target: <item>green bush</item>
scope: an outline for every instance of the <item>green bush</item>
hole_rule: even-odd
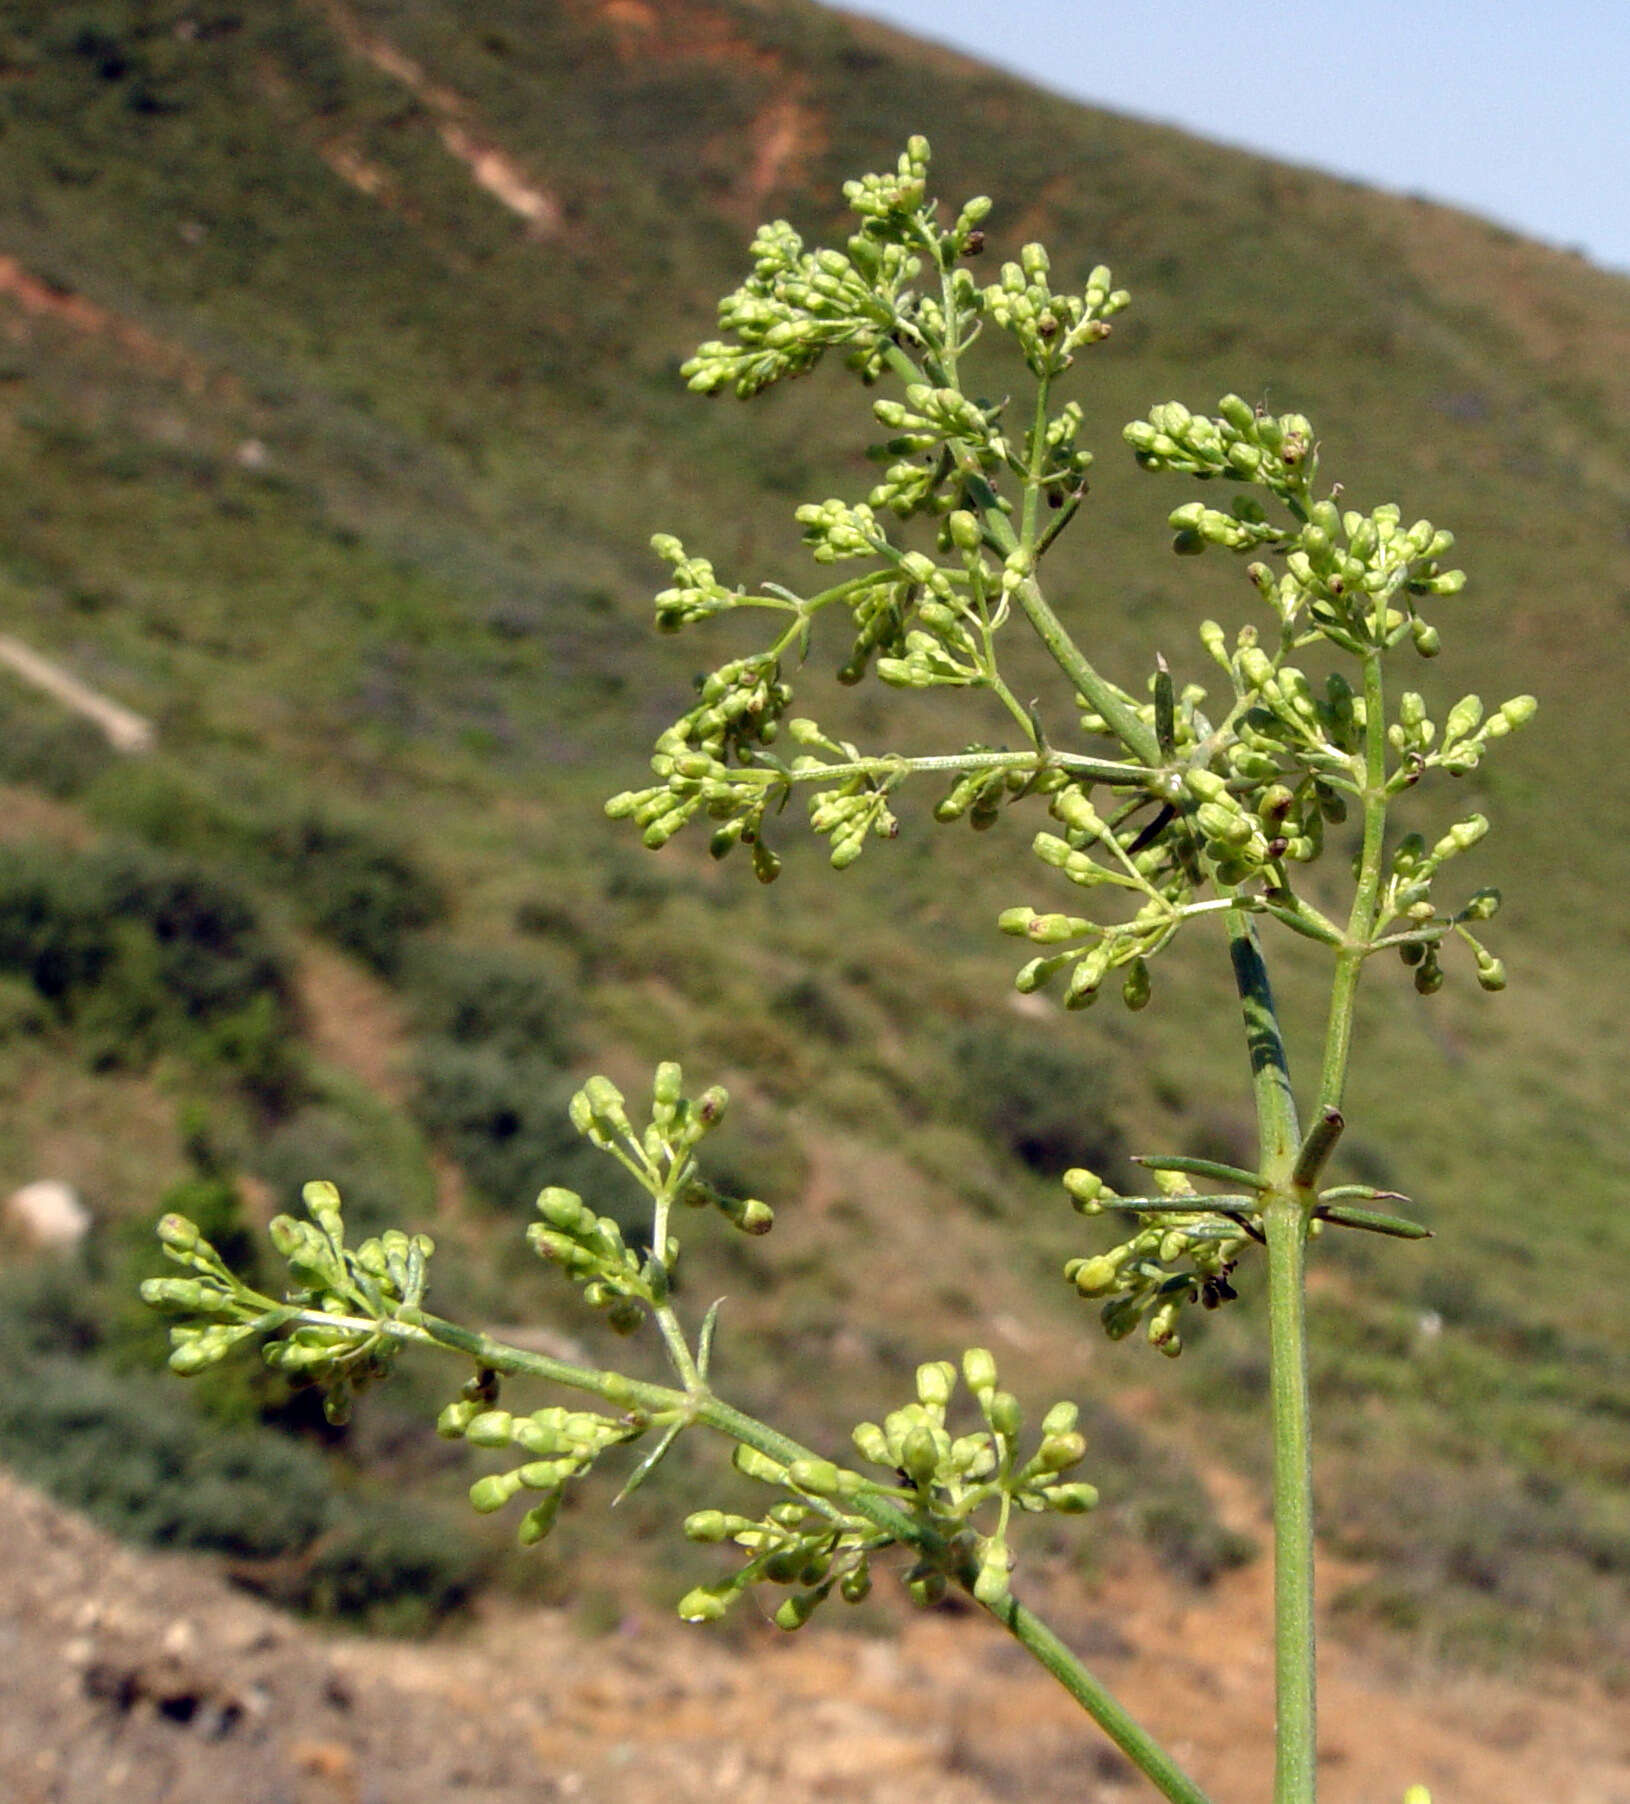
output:
[[[416,1109],[425,1126],[460,1166],[473,1188],[489,1203],[506,1209],[527,1210],[542,1187],[551,1183],[585,1191],[596,1210],[620,1220],[618,1194],[608,1190],[606,1163],[587,1147],[566,1117],[574,1083],[548,1060],[508,1057],[497,1046],[435,1038],[421,1049]]]
[[[412,994],[416,1024],[423,1035],[466,1047],[485,1046],[509,1058],[541,1061],[560,1068],[572,1057],[572,1008],[566,995],[534,960],[506,952],[467,949],[444,945],[427,945],[416,950],[403,969],[403,981]]]
[[[0,849],[0,972],[25,980],[76,1033],[93,1065],[140,1068],[165,1051],[229,1069],[251,1094],[269,1106],[284,1107],[298,1087],[293,1051],[295,1021],[289,976],[249,901],[235,886],[190,861],[137,848],[70,855],[38,848]]]
[[[312,807],[286,815],[275,808],[227,803],[158,761],[114,769],[99,781],[89,799],[92,813],[118,831],[213,866],[224,865],[289,898],[303,922],[388,977],[397,973],[411,935],[445,918],[446,901],[439,887],[408,852],[359,822],[338,820]]]
[[[64,712],[60,707],[10,692],[0,692],[0,779],[35,788],[60,799],[76,798],[117,757],[100,731],[87,721]]]
[[[315,1448],[265,1429],[228,1429],[204,1421],[162,1382],[59,1357],[45,1357],[10,1365],[0,1389],[0,1455],[23,1475],[125,1538],[166,1549],[209,1551],[269,1566],[239,1571],[241,1579],[304,1611],[403,1631],[425,1626],[465,1602],[480,1581],[484,1555],[461,1524],[418,1521],[394,1501],[341,1491],[328,1461]]]
[[[1027,1034],[1017,1027],[999,1023],[969,1029],[956,1045],[956,1061],[966,1106],[986,1132],[1025,1166],[1043,1176],[1056,1176],[1074,1165],[1106,1173],[1120,1166],[1125,1151],[1105,1096],[1106,1079],[1087,1058],[1041,1033]]]
[[[390,1153],[369,1125],[332,1098],[316,1098],[305,1102],[257,1143],[250,1160],[257,1175],[270,1186],[279,1210],[303,1214],[301,1196],[304,1184],[319,1176],[336,1183],[359,1224],[371,1231],[390,1224],[401,1207],[403,1190]]]
[[[377,838],[370,830],[309,812],[294,821],[263,828],[259,842],[268,880],[288,890],[308,922],[318,931],[386,976],[393,976],[400,967],[410,935],[443,919],[447,903],[435,883],[406,852]]]

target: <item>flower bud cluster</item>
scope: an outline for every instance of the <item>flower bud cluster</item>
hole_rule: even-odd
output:
[[[721,1192],[698,1175],[693,1158],[699,1143],[724,1119],[729,1093],[715,1084],[694,1098],[684,1095],[682,1068],[671,1060],[660,1065],[655,1073],[650,1119],[643,1131],[635,1128],[620,1089],[605,1076],[592,1076],[572,1098],[569,1115],[575,1129],[599,1150],[616,1159],[652,1195],[696,1207],[713,1206],[738,1230],[758,1236],[774,1225],[771,1207],[756,1198],[741,1198]],[[583,1287],[585,1300],[606,1312],[609,1324],[620,1333],[639,1328],[647,1312],[666,1301],[670,1274],[679,1254],[678,1241],[666,1235],[643,1256],[627,1245],[617,1221],[597,1214],[573,1191],[552,1185],[541,1192],[535,1203],[540,1219],[527,1230],[532,1249]]]
[[[873,580],[859,587],[848,599],[856,634],[848,657],[836,672],[838,681],[848,687],[861,682],[873,654],[904,655],[907,617],[919,591],[917,584],[890,571],[882,571]]]
[[[1199,501],[1184,504],[1170,514],[1168,522],[1175,535],[1174,548],[1182,555],[1197,554],[1209,544],[1244,553],[1265,546],[1278,549],[1290,535],[1270,522],[1260,502],[1250,495],[1240,495],[1233,499],[1227,512],[1208,507]]]
[[[612,1218],[597,1216],[575,1192],[551,1185],[540,1192],[535,1205],[542,1220],[531,1224],[526,1234],[533,1251],[582,1285],[586,1302],[605,1310],[609,1324],[619,1332],[632,1332],[640,1326],[655,1298],[643,1260],[625,1244],[619,1225]],[[670,1243],[667,1262],[670,1268],[678,1249]]]
[[[919,454],[947,444],[960,444],[981,452],[987,447],[995,433],[1000,407],[985,407],[965,397],[958,389],[913,383],[905,388],[903,401],[879,400],[873,403],[873,411],[880,423],[899,435],[885,447],[895,455]]]
[[[920,260],[902,243],[867,233],[850,239],[846,253],[831,249],[806,253],[802,240],[785,220],[762,226],[752,246],[754,269],[743,285],[719,303],[719,328],[735,338],[704,343],[680,371],[693,391],[711,394],[727,386],[746,399],[777,381],[809,371],[829,348],[848,347],[854,365],[870,380],[881,371],[881,353],[898,325],[905,290],[920,270]]]
[[[750,762],[757,747],[771,745],[778,735],[780,718],[792,699],[792,687],[781,679],[779,662],[771,654],[761,654],[728,662],[703,680],[700,703],[660,735],[650,762],[659,782],[645,789],[622,792],[606,801],[605,810],[610,819],[632,819],[648,848],[658,849],[701,810],[716,821],[736,824],[726,844],[714,848],[717,857],[739,840],[754,844],[774,787],[755,777],[744,781],[737,767]]]
[[[1033,243],[1023,246],[1018,261],[1004,264],[998,282],[984,289],[982,298],[987,316],[1016,339],[1034,376],[1049,378],[1069,368],[1078,349],[1110,336],[1109,319],[1130,304],[1128,292],[1113,288],[1109,268],[1100,265],[1090,273],[1083,294],[1054,294],[1049,282],[1050,262],[1044,246]]]
[[[661,632],[674,633],[684,626],[732,609],[740,604],[743,593],[726,589],[717,579],[711,561],[687,554],[680,540],[671,534],[659,533],[652,536],[651,547],[661,559],[673,566],[673,584],[655,597],[656,625]]]
[[[268,1301],[246,1291],[192,1221],[176,1213],[162,1217],[156,1230],[164,1255],[193,1276],[153,1278],[143,1282],[139,1293],[148,1305],[168,1313],[200,1317],[204,1320],[180,1323],[171,1329],[172,1350],[168,1365],[180,1375],[193,1375],[216,1364],[257,1331],[264,1331]]]
[[[1011,1510],[1081,1515],[1097,1505],[1096,1487],[1063,1477],[1086,1456],[1075,1404],[1058,1402],[1044,1415],[1038,1444],[1027,1458],[1020,1452],[1023,1418],[1016,1397],[999,1387],[996,1363],[988,1349],[971,1348],[963,1354],[961,1375],[979,1407],[983,1428],[958,1435],[946,1424],[959,1373],[949,1361],[924,1364],[916,1372],[916,1399],[877,1423],[861,1422],[852,1437],[862,1456],[891,1475],[883,1484],[823,1459],[803,1458],[784,1464],[749,1446],[737,1446],[734,1463],[743,1474],[792,1493],[759,1520],[708,1509],[687,1520],[686,1534],[704,1544],[730,1541],[748,1552],[749,1561],[726,1581],[698,1587],[681,1600],[680,1615],[691,1621],[716,1620],[754,1584],[765,1582],[800,1587],[775,1611],[775,1621],[787,1630],[801,1627],[834,1590],[856,1603],[870,1591],[870,1557],[897,1540],[854,1507],[856,1498],[884,1496],[906,1510],[918,1532],[906,1541],[918,1557],[904,1577],[912,1597],[923,1604],[938,1602],[952,1581],[963,1583],[983,1602],[994,1604],[1005,1594],[1013,1563],[1006,1532]],[[999,1506],[995,1528],[983,1533],[975,1518],[990,1506]]]
[[[213,1366],[253,1334],[268,1334],[313,1311],[334,1322],[301,1321],[286,1337],[267,1340],[262,1354],[268,1364],[323,1388],[325,1412],[334,1423],[346,1420],[354,1393],[388,1373],[396,1343],[374,1325],[415,1314],[423,1301],[433,1244],[429,1237],[390,1230],[353,1248],[346,1245],[340,1197],[333,1184],[314,1180],[303,1188],[309,1221],[278,1215],[268,1227],[273,1244],[289,1265],[291,1283],[281,1304],[254,1292],[234,1275],[189,1220],[172,1214],[160,1221],[159,1236],[165,1255],[195,1274],[190,1279],[148,1279],[140,1294],[153,1307],[207,1318],[172,1328],[171,1368],[187,1376]]]
[[[1220,419],[1194,415],[1178,401],[1153,407],[1147,420],[1130,422],[1122,434],[1144,468],[1255,483],[1288,500],[1301,500],[1309,492],[1316,470],[1316,451],[1311,424],[1302,414],[1270,415],[1231,393],[1219,403]]]
[[[851,504],[835,498],[817,504],[805,504],[796,509],[795,518],[804,528],[803,540],[817,563],[830,563],[849,558],[878,555],[889,550],[887,535],[877,521],[872,507],[865,503]]]
[[[910,221],[925,204],[931,151],[927,138],[913,134],[891,173],[865,175],[843,183],[843,195],[853,210],[865,218],[881,221]]]
[[[1080,490],[1094,460],[1092,453],[1080,446],[1079,439],[1084,417],[1079,403],[1070,400],[1048,424],[1044,435],[1047,457],[1043,478],[1050,502],[1057,505],[1065,493]]]
[[[535,1545],[549,1533],[557,1517],[566,1483],[587,1473],[601,1453],[644,1432],[647,1425],[637,1418],[614,1418],[556,1407],[541,1409],[529,1415],[517,1415],[492,1407],[479,1396],[467,1395],[441,1411],[436,1432],[446,1439],[462,1439],[474,1447],[499,1450],[517,1447],[530,1457],[516,1467],[478,1479],[469,1492],[471,1505],[484,1515],[499,1511],[523,1490],[543,1494],[521,1519],[517,1534],[522,1547]]]
[[[1068,1261],[1063,1274],[1083,1298],[1105,1299],[1101,1318],[1111,1339],[1125,1339],[1143,1324],[1148,1343],[1170,1358],[1180,1355],[1183,1345],[1180,1327],[1182,1309],[1197,1301],[1210,1310],[1237,1297],[1230,1277],[1250,1235],[1240,1218],[1211,1212],[1180,1174],[1159,1170],[1153,1172],[1162,1195],[1154,1198],[1116,1198],[1095,1174],[1077,1168],[1065,1174],[1064,1183],[1079,1213],[1098,1214],[1107,1206],[1155,1212],[1159,1218],[1107,1252]]]
[[[1441,917],[1431,897],[1432,882],[1443,863],[1478,844],[1490,829],[1488,819],[1478,813],[1454,825],[1429,847],[1421,833],[1407,834],[1395,849],[1382,888],[1382,919],[1401,918],[1416,936],[1398,938],[1398,948],[1405,965],[1413,967],[1415,986],[1423,994],[1434,994],[1445,981],[1439,960],[1440,945],[1451,931],[1468,946],[1474,957],[1477,982],[1487,991],[1504,989],[1507,975],[1502,961],[1488,950],[1465,923],[1490,920],[1500,907],[1500,891],[1489,887],[1478,891],[1453,917]]]
[[[1055,766],[1038,769],[974,769],[960,776],[933,810],[935,821],[946,824],[965,817],[974,831],[984,831],[996,824],[1003,806],[1033,794],[1052,794],[1068,782],[1066,774]],[[966,749],[973,756],[988,751],[988,747],[973,745]]]
[[[1031,994],[1067,970],[1063,1004],[1072,1011],[1092,1005],[1109,975],[1121,972],[1123,1001],[1134,1011],[1145,1007],[1152,993],[1148,961],[1165,948],[1182,922],[1181,909],[1192,893],[1195,877],[1183,822],[1174,807],[1163,806],[1148,829],[1123,809],[1117,825],[1099,815],[1083,785],[1067,782],[1050,793],[1049,810],[1065,829],[1062,835],[1043,832],[1033,839],[1035,856],[1081,888],[1113,887],[1132,891],[1143,898],[1133,916],[1119,923],[1101,923],[1057,912],[1040,913],[1026,905],[1007,909],[998,918],[1000,930],[1039,946],[1063,948],[1031,959],[1017,974],[1014,985],[1022,993]]]
[[[844,1510],[841,1500],[870,1488],[860,1476],[822,1460],[799,1460],[785,1466],[749,1447],[738,1444],[733,1461],[745,1475],[792,1492],[758,1519],[710,1508],[691,1514],[684,1525],[688,1539],[701,1544],[731,1543],[747,1552],[746,1563],[724,1580],[695,1587],[680,1600],[677,1613],[688,1622],[716,1621],[756,1584],[793,1588],[772,1614],[777,1626],[790,1631],[802,1627],[835,1590],[845,1602],[860,1603],[871,1591],[870,1557],[891,1543],[891,1537],[863,1516]]]
[[[704,343],[681,370],[692,390],[711,394],[727,386],[746,399],[777,381],[809,371],[829,348],[847,347],[849,364],[868,383],[879,378],[893,342],[911,343],[931,353],[945,346],[949,323],[939,300],[911,290],[927,251],[941,270],[983,248],[981,225],[992,204],[984,196],[968,201],[949,231],[940,231],[926,188],[930,151],[926,139],[913,137],[893,172],[866,176],[845,184],[844,195],[863,223],[842,251],[830,248],[807,253],[800,237],[785,220],[762,227],[752,245],[754,267],[746,282],[719,304],[719,328],[735,338]],[[949,271],[954,306],[963,314],[974,311],[978,290],[965,270]]]
[[[1437,725],[1427,715],[1424,700],[1412,691],[1400,697],[1397,719],[1387,729],[1388,744],[1405,758],[1409,781],[1428,768],[1437,767],[1456,777],[1477,769],[1491,741],[1504,737],[1529,723],[1537,711],[1538,701],[1527,693],[1510,699],[1485,718],[1483,702],[1477,695],[1465,695],[1449,712],[1443,723],[1441,744]]]

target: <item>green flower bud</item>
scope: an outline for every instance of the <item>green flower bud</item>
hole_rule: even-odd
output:
[[[944,1599],[947,1589],[947,1581],[944,1573],[934,1569],[923,1570],[914,1569],[907,1576],[907,1590],[914,1603],[922,1607],[932,1607]]]
[[[784,1478],[784,1468],[779,1462],[743,1443],[738,1443],[733,1450],[732,1463],[744,1476],[778,1486]]]
[[[902,1446],[900,1464],[912,1481],[920,1486],[932,1483],[938,1469],[940,1455],[937,1440],[932,1430],[924,1424],[910,1430]]]
[[[462,1438],[469,1423],[481,1410],[481,1404],[470,1400],[460,1400],[449,1404],[439,1414],[436,1425],[436,1432],[441,1438],[452,1439]]]
[[[476,1415],[465,1425],[464,1436],[474,1445],[490,1448],[502,1448],[510,1445],[514,1437],[515,1418],[510,1412],[499,1410],[487,1410]]]
[[[684,1532],[687,1538],[698,1543],[713,1544],[722,1542],[735,1532],[735,1524],[741,1523],[745,1519],[728,1516],[716,1508],[690,1514],[684,1524]]]
[[[1097,1488],[1089,1483],[1074,1482],[1044,1487],[1043,1494],[1050,1509],[1062,1514],[1085,1514],[1097,1507],[1099,1496]]]
[[[1102,1206],[1099,1200],[1105,1191],[1104,1180],[1096,1174],[1084,1168],[1071,1168],[1063,1174],[1062,1182],[1077,1212],[1085,1214],[1100,1214]]]
[[[997,1384],[997,1368],[995,1359],[991,1352],[984,1348],[976,1347],[965,1350],[962,1360],[963,1376],[968,1387],[977,1397],[992,1390]]]
[[[683,1621],[695,1623],[717,1621],[724,1617],[736,1595],[734,1584],[721,1587],[695,1587],[680,1600],[676,1610]]]
[[[975,1599],[988,1607],[994,1607],[1006,1597],[1013,1564],[1013,1557],[1009,1549],[1000,1543],[990,1542],[984,1551],[973,1589]]]
[[[1475,695],[1467,695],[1450,710],[1444,725],[1444,739],[1446,744],[1465,738],[1475,730],[1482,720],[1484,711],[1481,699]]]
[[[550,1492],[541,1502],[525,1513],[518,1527],[517,1538],[523,1548],[538,1544],[550,1533],[558,1516],[562,1494],[558,1489]]]
[[[1213,802],[1204,802],[1196,811],[1196,823],[1208,839],[1218,841],[1227,846],[1242,846],[1250,842],[1254,830],[1248,817],[1236,808]]]
[[[925,1407],[943,1410],[949,1402],[954,1389],[956,1376],[955,1369],[947,1360],[921,1364],[917,1369],[915,1377],[918,1398]]]
[[[172,1350],[167,1361],[171,1370],[182,1376],[194,1375],[219,1363],[252,1331],[252,1325],[229,1325],[224,1324],[201,1328],[178,1327],[171,1330]]]
[[[201,1245],[206,1246],[196,1225],[186,1217],[176,1213],[166,1213],[159,1222],[156,1231],[161,1244],[168,1249],[180,1253],[190,1252]]]
[[[221,1301],[222,1293],[215,1287],[196,1279],[162,1277],[144,1280],[139,1288],[143,1301],[156,1308],[181,1311],[198,1312],[211,1310]]]
[[[1101,1255],[1080,1261],[1074,1266],[1072,1280],[1079,1294],[1085,1297],[1101,1296],[1118,1287],[1120,1275],[1120,1262],[1110,1255]]]
[[[865,1459],[874,1464],[886,1467],[894,1462],[884,1433],[875,1423],[863,1422],[854,1427],[851,1437],[857,1449]]]
[[[1226,780],[1215,772],[1201,768],[1194,768],[1185,772],[1183,779],[1185,786],[1197,800],[1223,803],[1227,801],[1229,793]]]
[[[800,1459],[787,1468],[787,1482],[800,1489],[824,1496],[836,1495],[843,1487],[841,1473],[833,1462],[823,1459]]]
[[[1009,1439],[1016,1437],[1022,1430],[1022,1412],[1017,1399],[1011,1392],[998,1390],[988,1397],[980,1400],[993,1432]]]
[[[1485,991],[1497,992],[1506,988],[1507,976],[1503,961],[1493,955],[1480,951],[1477,960],[1477,981]]]
[[[1434,863],[1440,862],[1456,854],[1471,849],[1489,832],[1490,824],[1487,818],[1481,815],[1474,815],[1454,825],[1433,847],[1430,856]]]
[[[1086,1445],[1084,1437],[1075,1432],[1045,1435],[1035,1457],[1035,1463],[1040,1470],[1051,1473],[1065,1470],[1078,1463],[1085,1457]]]
[[[592,1224],[594,1217],[576,1193],[561,1187],[551,1186],[540,1192],[535,1204],[536,1210],[551,1227],[570,1234],[586,1229]]]
[[[845,1574],[840,1582],[840,1592],[844,1600],[851,1604],[858,1604],[868,1596],[871,1588],[871,1582],[868,1564],[862,1562]]]
[[[1061,1401],[1050,1407],[1043,1419],[1042,1428],[1043,1435],[1061,1435],[1074,1433],[1079,1419],[1079,1408],[1074,1402]]]
[[[480,1513],[489,1514],[503,1508],[522,1486],[517,1473],[490,1474],[477,1481],[470,1489],[469,1497],[472,1507]]]
[[[776,1611],[773,1619],[778,1627],[789,1632],[803,1627],[824,1600],[827,1593],[823,1588],[811,1591],[795,1593],[783,1601]]]
[[[1532,720],[1538,709],[1539,704],[1535,697],[1529,694],[1523,694],[1509,700],[1501,705],[1499,714],[1513,729],[1522,727]]]
[[[1148,965],[1144,958],[1140,956],[1130,962],[1123,985],[1122,995],[1125,1005],[1129,1010],[1138,1011],[1146,1007],[1151,998],[1152,986]]]
[[[982,542],[982,530],[976,516],[970,512],[960,509],[953,512],[947,520],[947,527],[952,544],[958,549],[968,553],[977,552]]]
[[[579,1462],[571,1459],[555,1459],[530,1462],[516,1469],[514,1474],[524,1488],[545,1491],[555,1491],[574,1475]]]

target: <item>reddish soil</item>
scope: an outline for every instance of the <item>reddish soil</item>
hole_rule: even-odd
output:
[[[233,1591],[210,1565],[132,1552],[0,1474],[0,1794],[13,1804],[348,1804],[531,1804],[568,1799],[603,1804],[795,1804],[829,1798],[852,1804],[1116,1804],[1154,1796],[1012,1643],[969,1616],[914,1617],[883,1641],[814,1628],[791,1638],[757,1624],[733,1640],[666,1620],[631,1620],[598,1641],[579,1638],[561,1611],[491,1604],[462,1635],[416,1645],[320,1635]],[[1378,1658],[1335,1645],[1323,1663],[1325,1804],[1398,1804],[1407,1782],[1429,1781],[1436,1804],[1630,1804],[1630,1711],[1575,1679],[1535,1685],[1392,1671]],[[1121,1571],[1090,1613],[1064,1625],[1070,1639],[1197,1772],[1219,1804],[1265,1799],[1271,1709],[1262,1639],[1269,1577],[1261,1562],[1204,1592],[1178,1589],[1150,1569]]]

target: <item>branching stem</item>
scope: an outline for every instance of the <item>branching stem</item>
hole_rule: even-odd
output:
[[[337,1317],[317,1310],[291,1311],[290,1322],[383,1335],[402,1343],[457,1353],[501,1375],[534,1377],[595,1396],[614,1407],[669,1419],[677,1417],[710,1428],[786,1466],[817,1457],[809,1449],[717,1398],[705,1386],[683,1391],[588,1368],[506,1343],[420,1311],[410,1320]],[[1172,1804],[1211,1804],[1204,1793],[1056,1634],[1008,1592],[984,1606],[1066,1690]],[[945,1558],[949,1544],[930,1528],[898,1507],[881,1488],[844,1497],[845,1508],[870,1520],[891,1539],[926,1555]],[[970,1590],[974,1573],[958,1574]]]

